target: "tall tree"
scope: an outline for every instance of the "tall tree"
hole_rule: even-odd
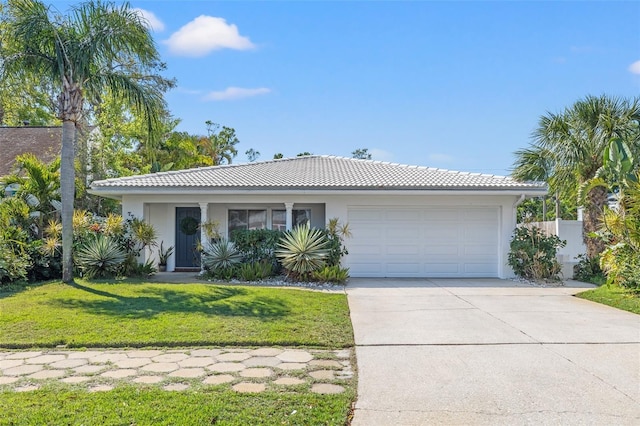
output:
[[[536,154],[533,158],[548,157],[552,167],[548,180],[551,190],[576,201],[579,188],[595,176],[597,172],[603,165],[603,155],[612,138],[616,137],[625,140],[637,158],[640,153],[640,97],[631,100],[614,98],[604,95],[599,97],[588,96],[558,114],[548,113],[540,118],[538,126],[533,135],[533,140],[529,149],[518,152],[514,174],[526,173],[526,169],[536,165],[529,164],[526,158],[532,151]],[[583,223],[584,238],[589,258],[596,257],[604,248],[602,241],[590,236],[597,231],[608,196],[607,190],[600,186],[589,190],[585,197]]]
[[[199,144],[200,152],[205,155],[210,157],[213,161],[213,165],[230,164],[237,154],[237,150],[235,146],[239,141],[235,133],[235,129],[225,126],[220,127],[220,125],[208,120],[205,123],[207,127],[207,136],[200,138]]]
[[[368,148],[359,148],[354,150],[351,154],[352,154],[352,158],[359,159],[371,160],[372,159],[372,155],[373,154],[369,153]]]
[[[172,84],[158,74],[163,67],[147,24],[139,13],[126,4],[105,3],[98,0],[85,2],[73,7],[67,14],[61,14],[37,0],[8,0],[0,22],[6,37],[13,41],[0,47],[0,57],[2,61],[2,79],[18,78],[22,75],[37,75],[57,92],[57,114],[62,123],[61,180],[63,263],[63,282],[73,282],[72,243],[73,235],[72,224],[75,182],[74,157],[74,142],[76,138],[76,126],[81,122],[85,102],[96,102],[105,89],[124,100],[147,119],[147,130],[152,133],[158,112],[164,106],[163,91]]]

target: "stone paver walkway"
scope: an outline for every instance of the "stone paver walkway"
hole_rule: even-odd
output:
[[[343,383],[353,378],[351,350],[309,350],[278,348],[242,349],[238,348],[163,350],[85,350],[0,351],[0,390],[29,391],[38,389],[46,383],[54,380],[78,387],[82,386],[90,391],[107,391],[122,383],[158,386],[171,391],[182,391],[198,386],[214,386],[225,385],[238,392],[257,392],[294,386],[310,386],[311,392],[323,394],[344,392]]]

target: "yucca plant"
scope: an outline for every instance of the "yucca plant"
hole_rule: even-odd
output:
[[[318,229],[311,229],[307,223],[296,227],[283,235],[278,245],[279,249],[275,252],[277,256],[290,277],[307,280],[311,273],[318,270],[324,266],[328,253],[327,247],[328,243],[326,237],[322,231]]]
[[[81,245],[75,256],[75,262],[77,266],[82,272],[85,277],[90,279],[93,278],[115,276],[126,259],[127,255],[114,240],[108,237],[98,234]]]
[[[214,243],[209,244],[205,249],[203,255],[203,263],[207,269],[211,270],[224,269],[228,269],[234,267],[242,261],[242,256],[235,246],[233,242],[223,238]]]

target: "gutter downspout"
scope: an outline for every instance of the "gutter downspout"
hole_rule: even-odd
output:
[[[525,194],[521,194],[519,198],[514,202],[513,207],[513,213],[514,225],[518,226],[517,225],[517,207],[525,200],[526,196]]]

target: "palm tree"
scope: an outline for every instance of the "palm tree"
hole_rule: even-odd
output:
[[[613,98],[604,95],[599,97],[588,96],[558,114],[548,113],[540,118],[538,126],[533,135],[533,141],[530,147],[517,153],[514,175],[526,176],[527,168],[536,167],[527,161],[527,157],[532,151],[539,157],[547,157],[552,167],[547,180],[551,190],[565,197],[576,199],[579,188],[594,177],[603,164],[603,154],[611,139],[617,137],[627,141],[628,145],[633,146],[634,156],[640,154],[640,97],[632,100]],[[584,206],[583,229],[588,258],[593,258],[604,250],[603,241],[590,237],[591,233],[596,232],[608,197],[607,190],[602,187],[594,187],[586,194]]]
[[[81,3],[65,15],[46,6],[38,0],[7,0],[2,18],[3,37],[12,41],[2,45],[0,52],[2,63],[3,80],[28,75],[36,75],[51,85],[57,92],[57,113],[62,125],[61,181],[63,261],[63,282],[73,282],[72,267],[72,219],[74,206],[75,174],[74,167],[76,128],[81,121],[85,102],[96,102],[106,90],[123,100],[146,119],[149,133],[153,130],[158,112],[164,104],[162,94],[172,83],[156,74],[163,66],[147,25],[139,13],[131,9],[128,4],[118,6],[112,3],[104,3],[98,0]]]
[[[198,146],[201,153],[211,158],[214,165],[231,164],[233,159],[238,154],[235,145],[240,142],[235,134],[235,129],[225,126],[220,130],[220,125],[208,120],[205,123],[207,127],[207,137],[201,137],[198,143]]]
[[[554,167],[553,158],[550,152],[544,149],[532,148],[525,148],[515,152],[516,160],[512,173],[512,177],[518,180],[525,181],[535,181],[548,182],[551,176]],[[542,220],[546,220],[547,214],[547,210],[546,195],[542,199],[542,208],[543,206]],[[559,218],[559,201],[556,195],[556,218]]]
[[[38,159],[34,154],[29,153],[21,155],[16,158],[16,163],[19,169],[14,173],[3,178],[2,181],[3,185],[17,184],[19,187],[15,195],[25,200],[32,210],[37,213],[38,236],[41,238],[43,233],[45,219],[53,215],[58,211],[60,203],[60,161],[59,157],[48,165]]]

